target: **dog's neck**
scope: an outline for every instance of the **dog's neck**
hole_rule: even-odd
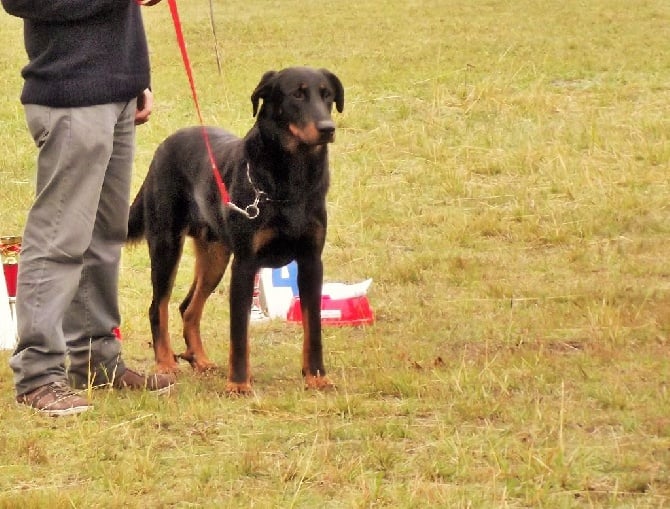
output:
[[[328,149],[327,145],[310,146],[301,144],[289,150],[282,144],[272,138],[267,139],[256,125],[245,139],[245,150],[246,160],[249,164],[249,175],[256,188],[264,192],[270,199],[278,201],[300,201],[313,191],[322,191],[327,188],[329,183],[328,166]],[[288,196],[288,190],[300,190],[300,194]],[[296,182],[301,182],[301,186],[291,185]]]

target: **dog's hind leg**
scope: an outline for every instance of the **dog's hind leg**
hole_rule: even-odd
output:
[[[298,264],[298,283],[304,336],[303,343],[303,352],[302,373],[304,377],[306,388],[311,389],[325,389],[332,388],[333,384],[326,376],[323,360],[321,321],[321,293],[323,277],[323,267],[322,262],[318,255],[301,257],[297,260]]]
[[[230,258],[230,250],[222,243],[210,243],[197,237],[194,241],[195,261],[195,276],[189,291],[186,297],[180,306],[183,323],[183,333],[187,349],[180,357],[188,361],[195,370],[199,372],[210,370],[217,366],[209,359],[205,352],[201,336],[200,325],[204,307],[207,299],[215,289],[220,281]]]
[[[151,263],[151,276],[153,293],[152,300],[149,310],[149,314],[156,365],[156,371],[160,373],[173,373],[178,371],[178,365],[176,356],[172,350],[169,332],[169,302],[183,246],[183,237],[171,238],[157,238],[153,236],[148,236],[148,241]]]
[[[226,390],[230,393],[247,394],[251,392],[251,386],[252,378],[249,359],[249,342],[248,335],[250,311],[252,303],[254,283],[257,267],[253,264],[235,257],[232,263],[230,287],[230,345],[228,381]]]

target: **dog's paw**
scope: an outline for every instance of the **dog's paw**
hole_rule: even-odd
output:
[[[211,371],[216,370],[217,365],[204,355],[198,356],[185,352],[181,354],[178,357],[190,363],[192,369],[197,373],[205,373]]]
[[[315,390],[326,391],[334,389],[336,387],[334,383],[326,376],[316,375],[307,375],[304,380],[306,389],[310,390],[314,389]]]
[[[242,383],[238,383],[229,381],[226,386],[226,393],[230,395],[239,395],[244,396],[252,394],[252,388],[251,383],[247,382]]]
[[[157,362],[155,372],[159,374],[177,374],[180,372],[179,367],[176,361],[170,362]]]
[[[210,361],[211,362],[206,362],[198,363],[200,362],[191,363],[192,368],[199,374],[205,374],[216,370],[217,366],[215,363]]]

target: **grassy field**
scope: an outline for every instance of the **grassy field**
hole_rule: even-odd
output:
[[[330,393],[304,392],[300,375],[301,335],[299,328],[278,321],[253,327],[254,396],[230,399],[224,394],[228,336],[227,278],[208,306],[204,326],[209,350],[222,371],[202,378],[184,366],[176,395],[162,400],[147,394],[92,393],[96,410],[72,419],[46,419],[15,405],[7,352],[0,352],[0,507],[244,507],[405,508],[442,507],[647,508],[670,507],[670,176],[670,6],[663,0],[476,1],[412,0],[407,2],[343,1],[331,4],[286,0],[213,1],[222,73],[218,74],[207,1],[192,0],[179,6],[205,119],[243,135],[253,123],[249,96],[264,71],[296,64],[328,68],[340,76],[346,90],[344,114],[334,116],[340,130],[331,151],[330,229],[324,258],[327,281],[374,279],[369,296],[378,320],[368,328],[328,328],[325,332],[326,362],[338,389]],[[20,20],[0,13],[0,131],[4,147],[0,163],[0,234],[19,234],[31,199],[35,155],[18,100],[24,56]],[[157,143],[174,130],[197,121],[166,5],[144,10],[151,45],[156,109],[149,125],[139,128],[134,187],[138,188]],[[153,365],[147,311],[150,298],[149,267],[145,245],[125,250],[121,283],[125,356],[128,362],[148,370]],[[186,253],[172,308],[172,341],[181,344],[176,305],[190,282],[192,257]]]

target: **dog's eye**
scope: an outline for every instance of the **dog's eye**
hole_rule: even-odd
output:
[[[305,91],[302,89],[298,89],[294,91],[292,95],[295,99],[304,99],[305,97]]]
[[[325,88],[323,89],[322,90],[322,94],[321,92],[322,97],[324,100],[328,100],[332,98],[332,94],[330,90],[326,88]]]

